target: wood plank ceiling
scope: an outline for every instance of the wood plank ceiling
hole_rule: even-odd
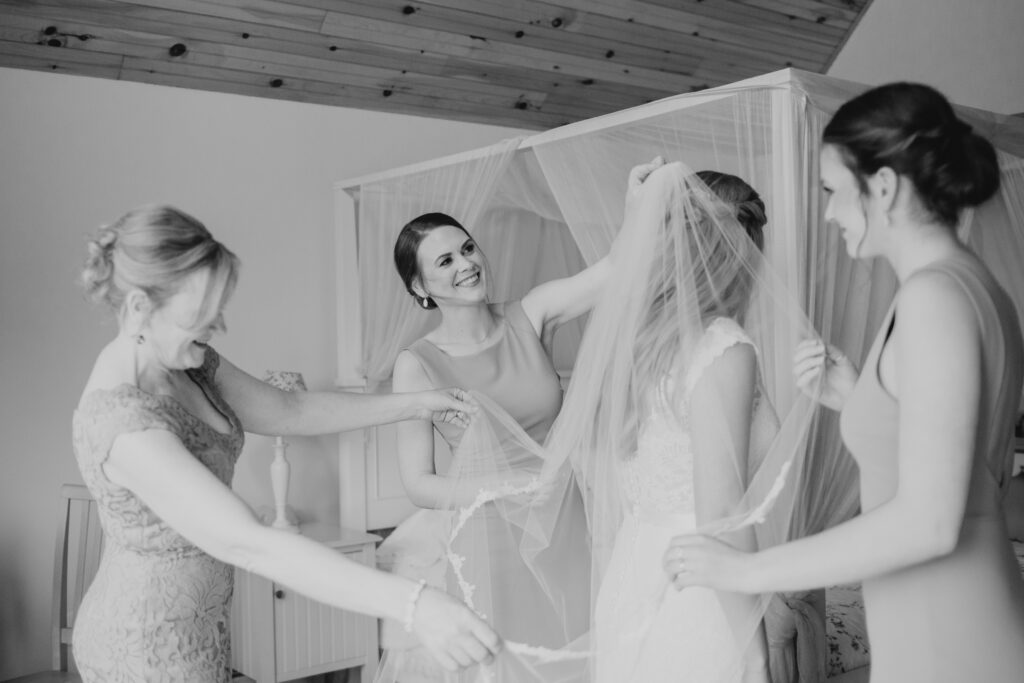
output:
[[[534,129],[547,129],[673,95],[720,85],[790,66],[814,72],[824,72],[872,0],[0,0],[0,66],[57,72]]]

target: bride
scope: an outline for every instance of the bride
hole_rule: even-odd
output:
[[[701,529],[737,547],[752,549],[778,543],[788,536],[798,471],[814,409],[792,390],[792,376],[765,367],[776,358],[786,358],[802,336],[816,336],[799,308],[775,280],[762,255],[765,206],[756,192],[739,177],[710,171],[694,174],[678,162],[656,169],[643,184],[631,240],[616,242],[617,261],[633,266],[616,272],[589,324],[563,410],[546,445],[547,461],[542,478],[552,479],[569,467],[583,490],[592,539],[593,618],[588,679],[597,683],[768,682],[768,653],[762,617],[771,596],[745,596],[702,589],[678,591],[670,585],[661,560],[670,539],[683,530]],[[536,512],[559,508],[557,495]]]
[[[636,437],[635,451],[618,455],[608,465],[616,480],[621,519],[597,598],[594,627],[597,683],[737,680],[741,661],[746,681],[767,681],[766,642],[761,627],[744,634],[738,623],[751,600],[704,590],[670,591],[659,561],[671,537],[681,529],[692,529],[726,518],[743,498],[750,455],[763,454],[779,426],[760,380],[756,345],[742,327],[755,275],[748,269],[754,249],[762,248],[766,209],[758,194],[739,177],[705,170],[696,175],[722,202],[712,208],[726,216],[732,211],[745,235],[716,234],[715,216],[707,216],[694,225],[675,225],[670,217],[661,235],[651,235],[660,245],[644,284],[647,315],[633,344],[639,360],[634,369]],[[678,165],[647,179],[653,209],[681,188]],[[668,327],[655,333],[660,318],[680,314],[691,319],[691,330]],[[692,285],[690,300],[680,300],[679,269],[686,262]],[[757,540],[749,527],[735,539],[738,546],[754,550]],[[727,249],[727,236],[736,240]]]

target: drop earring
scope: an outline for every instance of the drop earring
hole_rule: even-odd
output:
[[[138,333],[133,337],[136,343],[136,344],[141,345],[145,342],[145,338],[143,334],[142,333]]]

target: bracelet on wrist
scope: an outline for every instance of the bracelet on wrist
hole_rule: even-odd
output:
[[[413,628],[413,622],[416,606],[421,595],[426,585],[426,579],[420,579],[411,591],[408,597],[403,622],[403,627],[406,632],[412,632]]]

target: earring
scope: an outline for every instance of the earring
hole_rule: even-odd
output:
[[[145,339],[143,334],[139,333],[134,336],[134,339],[137,344],[140,345],[144,343]]]
[[[418,300],[419,305],[426,310],[430,310],[432,306],[433,302],[430,297],[424,296]]]

